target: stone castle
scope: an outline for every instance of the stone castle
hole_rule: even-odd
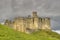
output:
[[[50,30],[51,29],[50,26],[50,18],[46,17],[42,18],[37,15],[37,12],[32,12],[32,16],[24,17],[20,17],[14,18],[14,20],[12,22],[7,20],[5,21],[5,25],[11,26],[12,28],[18,31],[24,32],[28,33],[26,32],[31,32],[36,31],[40,29],[46,30]]]

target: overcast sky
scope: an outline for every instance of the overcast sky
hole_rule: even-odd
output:
[[[0,0],[0,22],[3,22],[5,18],[6,19],[11,19],[16,16],[26,16],[31,15],[33,11],[37,11],[38,16],[43,17],[41,16],[46,17],[50,17],[51,19],[51,25],[52,29],[60,30],[60,0]]]

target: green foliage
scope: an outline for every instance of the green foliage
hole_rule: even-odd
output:
[[[11,23],[11,21],[7,19],[5,21],[5,25],[10,25]]]
[[[32,34],[28,34],[16,31],[6,26],[2,25],[0,25],[0,40],[60,40],[60,35],[54,32],[50,31],[40,30],[37,32],[33,32]]]

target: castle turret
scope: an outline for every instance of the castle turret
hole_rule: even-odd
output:
[[[42,18],[39,18],[38,29],[42,29]]]
[[[37,12],[33,12],[32,15],[33,13],[33,21],[34,29],[38,29],[38,19]]]
[[[18,31],[25,32],[24,22],[24,18],[23,17],[19,17],[21,18],[15,20],[14,23],[13,27],[14,25],[14,29],[16,29]]]
[[[51,29],[50,26],[50,18],[47,18],[46,16],[45,21],[45,25],[46,29]]]
[[[51,29],[50,26],[50,18],[49,18],[45,17],[47,18],[42,18],[42,29],[47,29],[45,30],[50,29]]]
[[[42,24],[41,29],[45,29],[45,18],[42,18]]]

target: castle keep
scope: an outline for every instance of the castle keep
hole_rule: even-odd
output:
[[[37,31],[39,29],[48,30],[52,29],[50,27],[50,18],[46,17],[42,18],[37,15],[37,12],[32,12],[32,16],[24,17],[19,17],[15,18],[13,22],[9,21],[7,21],[6,20],[5,25],[12,26],[12,28],[18,31],[24,32],[28,32]]]

